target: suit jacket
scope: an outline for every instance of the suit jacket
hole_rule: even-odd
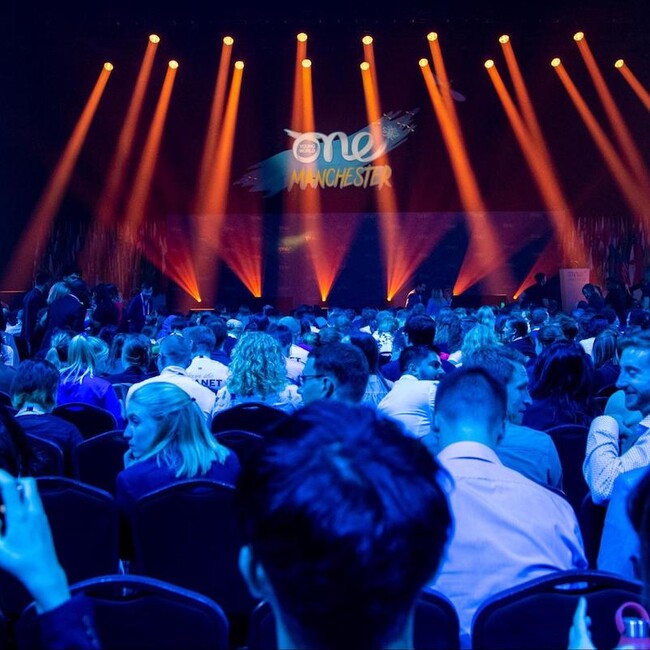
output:
[[[30,354],[37,349],[37,337],[36,330],[38,322],[38,314],[41,309],[45,308],[47,304],[45,293],[34,287],[23,297],[23,318],[21,336],[26,343]]]
[[[47,315],[45,327],[45,333],[41,347],[42,351],[50,348],[52,335],[58,330],[70,330],[75,333],[83,332],[86,309],[79,299],[73,295],[70,294],[55,300],[49,305]]]

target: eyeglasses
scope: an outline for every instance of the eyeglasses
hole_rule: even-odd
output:
[[[298,380],[300,385],[303,386],[306,381],[310,379],[322,378],[328,376],[324,374],[317,374],[307,375],[303,374],[299,376]]]

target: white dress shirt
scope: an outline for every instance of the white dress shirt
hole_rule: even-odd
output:
[[[409,433],[420,438],[430,433],[432,429],[433,415],[433,410],[438,381],[429,380],[419,380],[414,375],[406,374],[399,378],[385,397],[381,400],[377,406],[378,411],[399,421]]]

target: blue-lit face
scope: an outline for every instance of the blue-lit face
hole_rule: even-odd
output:
[[[650,414],[650,350],[630,347],[623,351],[620,361],[620,374],[616,386],[625,392],[625,407],[631,411],[639,411],[645,416]]]
[[[159,431],[159,422],[148,413],[144,406],[139,404],[133,400],[130,400],[127,409],[127,426],[124,432],[124,437],[128,442],[131,453],[136,460],[152,450]]]

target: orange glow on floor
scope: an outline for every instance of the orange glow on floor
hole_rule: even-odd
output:
[[[498,239],[488,217],[487,210],[480,192],[476,178],[471,166],[460,128],[456,128],[450,111],[446,109],[444,101],[429,66],[423,66],[421,70],[437,117],[457,182],[460,196],[465,212],[470,235],[469,245],[454,287],[454,294],[461,294],[479,281],[484,280],[487,288],[487,293],[498,294],[511,284],[504,266],[506,262]]]
[[[232,51],[232,42],[223,43],[221,53],[208,126],[199,171],[199,178],[195,206],[195,212],[205,212],[205,196],[210,175],[213,168],[220,127],[223,116]]]
[[[584,122],[620,188],[626,200],[636,215],[644,220],[646,227],[650,225],[647,213],[647,204],[644,194],[635,181],[628,172],[615,149],[594,116],[563,65],[559,65],[554,68],[557,74]]]
[[[600,70],[586,39],[585,37],[576,43],[591,77],[612,128],[615,137],[628,164],[628,169],[642,187],[646,193],[646,199],[650,199],[650,177],[647,167],[621,114]]]
[[[71,176],[112,70],[103,67],[61,156],[58,161],[43,193],[31,216],[20,241],[7,268],[3,282],[4,286],[21,287],[28,286],[34,272],[34,265],[39,263],[46,246],[52,225],[69,184]]]
[[[156,107],[137,169],[132,189],[126,206],[124,220],[127,233],[135,239],[139,225],[146,219],[147,214],[146,210],[152,181],[169,106],[176,76],[177,68],[168,66]]]
[[[584,264],[585,254],[581,247],[576,249],[576,231],[573,221],[572,211],[561,189],[541,131],[538,125],[532,104],[528,104],[528,116],[536,126],[531,131],[524,123],[495,65],[488,69],[488,73],[506,113],[525,158],[530,168],[541,195],[549,213],[553,226],[557,243],[563,252],[564,265],[574,262]],[[528,95],[523,84],[523,78],[519,77],[519,82],[515,85],[527,99]],[[511,43],[505,43],[506,48]]]
[[[617,68],[645,106],[648,111],[650,111],[650,94],[644,87],[626,64],[624,64]]]

